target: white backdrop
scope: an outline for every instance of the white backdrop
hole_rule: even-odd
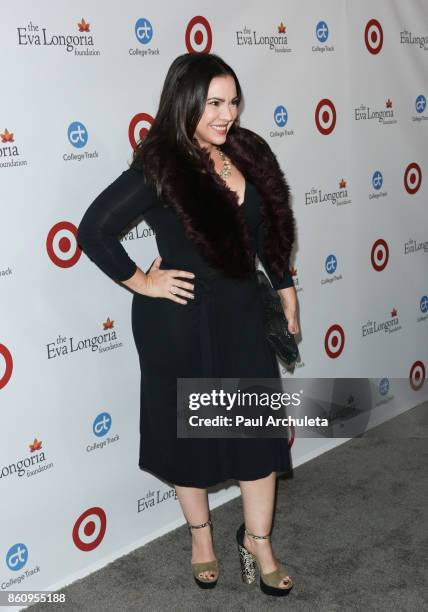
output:
[[[139,363],[131,331],[131,293],[109,279],[76,247],[75,230],[91,200],[126,168],[135,142],[151,124],[166,71],[176,56],[187,51],[218,53],[237,71],[245,98],[241,123],[263,135],[275,151],[288,180],[298,227],[298,240],[293,261],[302,333],[301,360],[293,375],[282,369],[283,377],[314,378],[368,377],[375,388],[371,424],[378,423],[427,399],[426,368],[428,357],[427,208],[428,52],[428,5],[421,1],[370,1],[325,0],[321,10],[316,0],[252,2],[203,1],[128,3],[41,1],[36,6],[27,0],[3,8],[0,63],[3,82],[0,129],[1,226],[0,231],[0,420],[2,439],[0,454],[1,523],[0,590],[58,588],[184,522],[172,488],[138,469]],[[157,254],[154,237],[144,221],[122,239],[125,247],[141,268],[147,269]],[[296,438],[291,450],[295,466],[345,440]],[[239,494],[234,485],[209,494],[213,507]]]

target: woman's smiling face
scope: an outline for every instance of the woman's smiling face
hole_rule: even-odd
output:
[[[198,124],[194,135],[197,139],[200,145],[210,150],[214,146],[218,146],[224,143],[226,139],[227,133],[238,115],[239,99],[237,95],[235,81],[233,77],[229,75],[215,77],[211,80],[207,96],[204,112]]]

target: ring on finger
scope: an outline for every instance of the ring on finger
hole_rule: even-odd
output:
[[[177,291],[173,290],[177,288],[174,286],[172,286],[170,290],[171,293],[175,295],[177,293],[175,292]]]

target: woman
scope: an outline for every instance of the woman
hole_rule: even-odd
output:
[[[215,54],[185,54],[177,57],[168,70],[161,95],[158,112],[148,134],[135,150],[132,164],[92,202],[78,227],[78,241],[83,250],[108,275],[133,291],[132,326],[141,366],[140,467],[173,484],[192,536],[192,570],[197,584],[205,589],[217,585],[219,569],[213,546],[207,487],[232,478],[240,480],[245,522],[237,532],[243,578],[248,584],[255,579],[256,562],[260,571],[260,586],[265,592],[276,595],[287,595],[293,583],[284,566],[275,558],[269,538],[273,513],[276,473],[291,469],[287,439],[215,439],[177,438],[176,382],[178,377],[256,377],[279,378],[277,361],[263,333],[261,301],[258,297],[255,261],[256,253],[282,297],[290,333],[298,333],[296,294],[288,265],[294,238],[294,218],[288,203],[289,189],[275,157],[265,140],[238,124],[241,88],[233,70]],[[159,255],[146,273],[131,260],[117,238],[119,233],[142,215],[155,232]]]

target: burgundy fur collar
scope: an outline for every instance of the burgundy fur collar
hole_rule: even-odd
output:
[[[172,205],[185,227],[186,235],[196,246],[211,266],[221,269],[226,276],[234,278],[247,278],[254,270],[254,257],[243,210],[238,204],[237,197],[215,170],[214,165],[208,154],[203,150],[204,173],[197,172],[187,163],[179,162],[176,167],[177,171],[166,194],[166,198]],[[272,271],[281,277],[288,270],[290,254],[295,237],[295,222],[289,203],[289,189],[283,173],[275,156],[266,142],[252,131],[239,127],[231,128],[224,145],[220,147],[249,181],[256,187],[262,198],[262,216],[264,223],[264,248],[266,260]]]

